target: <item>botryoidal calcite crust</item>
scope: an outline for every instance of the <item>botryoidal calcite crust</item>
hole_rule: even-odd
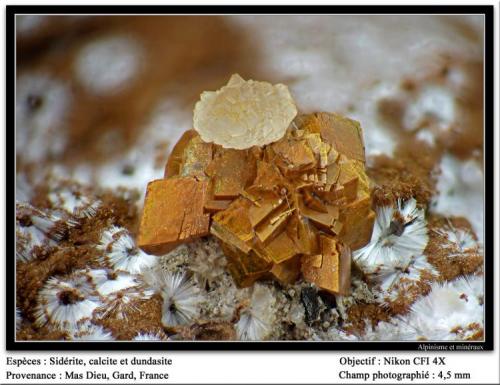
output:
[[[375,215],[371,208],[369,182],[364,169],[364,149],[361,127],[357,122],[336,114],[318,113],[296,117],[282,138],[268,145],[241,150],[224,148],[219,145],[203,142],[197,133],[192,130],[185,133],[174,148],[165,170],[165,178],[149,183],[137,245],[147,252],[161,254],[184,242],[209,233],[217,237],[228,260],[228,268],[239,287],[251,286],[258,279],[272,277],[284,283],[292,283],[302,274],[303,278],[332,293],[347,294],[350,284],[351,250],[358,249],[367,243],[371,236]]]

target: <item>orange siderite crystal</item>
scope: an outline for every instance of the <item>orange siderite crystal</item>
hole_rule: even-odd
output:
[[[149,183],[147,190],[142,218],[137,242],[138,246],[146,252],[152,254],[163,254],[171,250],[181,243],[205,235],[209,233],[210,216],[204,213],[203,207],[208,187],[208,181],[199,181],[192,177],[173,177],[168,179],[156,180]]]
[[[176,145],[166,166],[165,179],[151,182],[148,188],[139,235],[139,246],[147,252],[162,253],[183,242],[210,233],[219,239],[223,250],[228,259],[228,267],[236,283],[242,287],[252,285],[257,279],[273,277],[284,283],[292,283],[302,274],[303,278],[332,293],[346,294],[350,285],[350,251],[361,247],[369,241],[375,216],[371,208],[369,182],[364,169],[364,149],[361,127],[357,122],[336,114],[318,113],[296,117],[284,136],[280,140],[264,146],[241,150],[229,149],[202,141],[195,131],[188,131]]]

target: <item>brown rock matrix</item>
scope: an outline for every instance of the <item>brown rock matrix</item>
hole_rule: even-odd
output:
[[[316,113],[297,117],[280,140],[270,144],[243,149],[228,149],[216,144],[204,142],[194,130],[186,132],[174,148],[165,170],[165,179],[149,182],[138,238],[138,246],[148,253],[162,254],[181,243],[210,233],[219,239],[228,261],[228,268],[239,287],[247,287],[260,278],[275,278],[284,283],[293,283],[302,274],[305,279],[330,292],[346,294],[350,286],[351,251],[365,245],[370,239],[375,215],[371,208],[370,185],[365,172],[362,130],[357,122],[336,114]]]

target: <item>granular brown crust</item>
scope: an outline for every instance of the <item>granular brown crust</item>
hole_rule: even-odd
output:
[[[452,280],[460,276],[470,274],[475,272],[482,268],[484,261],[484,256],[479,250],[461,255],[450,257],[450,250],[443,247],[446,243],[446,238],[438,232],[435,231],[451,224],[457,229],[463,229],[469,232],[475,238],[474,232],[469,222],[464,217],[454,217],[446,218],[436,215],[431,215],[428,220],[429,226],[429,242],[424,252],[428,260],[439,272],[441,280]]]
[[[48,341],[54,341],[65,340],[69,338],[68,332],[50,328],[46,326],[39,328],[35,328],[34,324],[27,322],[22,324],[20,330],[16,334],[16,340],[21,341],[39,341],[43,340]]]
[[[352,306],[348,309],[347,314],[348,315],[347,320],[348,326],[343,328],[348,334],[363,335],[366,327],[366,320],[370,320],[372,327],[376,326],[379,321],[388,321],[390,317],[389,311],[378,304],[369,303],[371,304],[361,303]]]
[[[80,218],[76,227],[70,227],[66,237],[39,257],[27,262],[17,262],[16,267],[16,304],[21,310],[26,319],[30,322],[34,322],[35,318],[33,312],[36,306],[38,292],[49,278],[55,276],[64,276],[78,269],[102,267],[96,258],[101,254],[96,248],[103,230],[110,225],[124,226],[134,231],[137,226],[137,209],[134,203],[136,197],[132,193],[128,198],[106,191],[102,191],[96,196],[103,202],[93,218]],[[20,339],[28,338],[33,339],[54,339],[56,335],[52,332],[47,334],[49,330],[45,327],[25,326],[26,331],[18,334]],[[53,208],[47,198],[48,186],[40,186],[37,190],[32,202],[39,204],[41,208]]]
[[[163,300],[159,294],[155,294],[151,299],[141,301],[136,304],[136,310],[134,311],[127,312],[127,317],[123,319],[119,319],[115,317],[111,318],[97,319],[93,322],[104,327],[105,329],[110,330],[113,336],[118,340],[132,340],[138,333],[156,333],[159,329],[163,330],[161,324],[162,308]]]
[[[393,300],[389,299],[384,302],[384,306],[389,310],[392,316],[397,315],[404,314],[408,312],[412,304],[419,298],[428,294],[431,289],[431,283],[437,278],[425,269],[421,273],[420,280],[416,281],[412,281],[401,279],[399,284],[405,288],[399,292],[397,298]]]
[[[391,158],[385,155],[381,155],[374,157],[372,164],[367,167],[367,173],[373,183],[372,197],[374,206],[382,206],[392,204],[398,199],[406,200],[414,197],[418,203],[427,205],[435,192],[436,179],[433,171],[439,159],[439,152],[431,148],[424,143],[420,143],[416,146],[414,142],[409,141],[407,142],[403,141],[398,146],[393,157]]]

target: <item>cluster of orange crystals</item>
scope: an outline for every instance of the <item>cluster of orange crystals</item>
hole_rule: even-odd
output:
[[[218,238],[228,261],[228,268],[239,287],[251,286],[257,279],[273,277],[284,283],[293,283],[302,275],[304,279],[329,292],[347,294],[350,284],[351,252],[367,243],[370,239],[375,215],[371,208],[369,182],[364,169],[365,156],[361,128],[357,122],[336,114],[318,113],[296,117],[282,139],[268,145],[244,150],[227,149],[215,144],[203,142],[194,130],[187,131],[175,146],[166,166],[164,179],[152,181],[148,186],[137,244],[145,251],[154,254],[164,254],[181,243],[211,234]]]

